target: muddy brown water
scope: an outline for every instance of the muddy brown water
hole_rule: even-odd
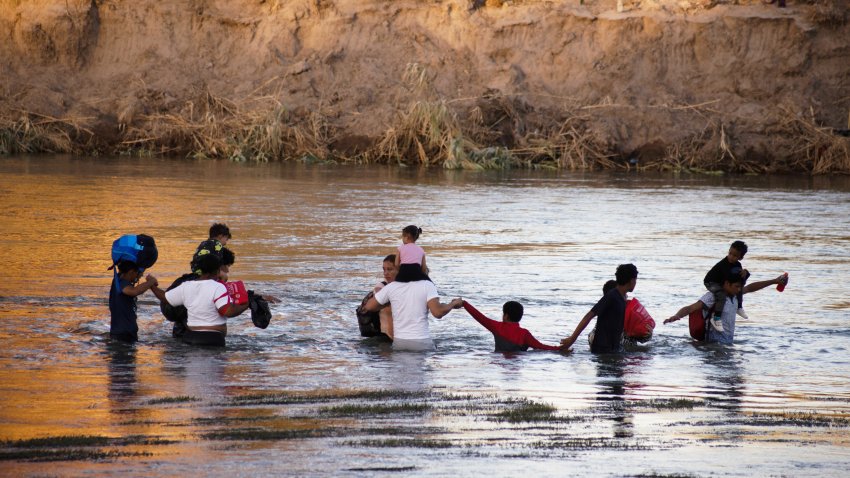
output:
[[[850,466],[850,304],[846,290],[850,272],[850,180],[843,178],[672,175],[516,171],[472,172],[315,164],[260,164],[125,158],[14,157],[0,159],[0,241],[4,259],[0,276],[0,438],[7,453],[18,440],[67,436],[146,437],[164,442],[119,446],[127,454],[50,462],[5,456],[0,465],[2,475],[110,475],[121,472],[159,476],[190,473],[221,475],[288,474],[302,476],[403,474],[435,476],[537,472],[549,476],[615,476],[641,474],[839,476]],[[402,226],[419,224],[433,279],[444,297],[462,296],[494,318],[505,300],[519,300],[527,307],[523,325],[549,344],[567,336],[598,297],[618,263],[635,262],[640,272],[635,294],[659,323],[652,342],[621,357],[594,357],[588,350],[585,331],[570,356],[541,352],[493,354],[493,337],[460,310],[430,324],[438,351],[426,354],[394,353],[359,337],[352,309],[379,278],[381,258],[396,247]],[[142,232],[155,236],[161,256],[150,272],[166,283],[185,271],[194,248],[214,220],[230,224],[237,261],[230,275],[282,299],[268,330],[255,329],[245,317],[232,319],[225,350],[198,349],[174,341],[150,294],[139,303],[140,343],[125,348],[108,342],[109,247],[118,234]],[[452,446],[378,445],[362,440],[363,417],[341,420],[356,431],[305,439],[223,440],[207,436],[210,422],[225,430],[235,417],[268,431],[307,426],[316,410],[283,404],[242,408],[231,401],[251,394],[364,391],[433,392],[432,412],[380,417],[382,425],[422,430]],[[743,263],[758,281],[789,271],[792,281],[783,294],[771,288],[744,297],[750,320],[739,320],[734,347],[707,347],[690,342],[684,321],[662,326],[662,320],[703,295],[702,277],[735,239],[744,239],[751,248]],[[551,403],[560,422],[489,422],[472,407],[464,411],[451,404],[452,394]],[[664,406],[685,399],[687,407]]]

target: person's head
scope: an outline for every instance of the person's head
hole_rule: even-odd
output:
[[[739,261],[743,259],[748,250],[747,244],[742,241],[734,241],[731,245],[727,255],[727,259],[730,263],[734,263]]]
[[[415,243],[421,234],[422,233],[422,229],[414,225],[407,225],[402,231],[402,236],[403,242],[408,243]]]
[[[220,280],[227,281],[229,272],[229,268],[235,263],[235,254],[229,249],[225,247],[221,251],[221,257]]]
[[[398,269],[395,264],[396,254],[390,254],[385,257],[383,261],[382,267],[384,280],[389,283],[394,281],[398,273]]]
[[[615,274],[616,281],[618,286],[626,286],[626,291],[629,292],[633,291],[636,284],[638,273],[636,266],[632,264],[622,264],[617,267]]]
[[[503,321],[514,322],[519,322],[522,318],[524,312],[524,308],[519,302],[513,301],[507,301],[503,306]]]
[[[724,278],[723,287],[724,291],[727,296],[731,297],[736,296],[740,293],[743,283],[743,279],[739,271],[732,271]]]
[[[120,260],[116,265],[117,270],[120,277],[127,281],[134,282],[142,275],[142,271],[135,262],[127,260]]]
[[[214,223],[209,230],[209,238],[218,240],[220,242],[225,246],[232,237],[228,226],[222,223]]]
[[[606,296],[609,291],[617,286],[617,282],[614,280],[608,280],[603,286],[603,297],[605,294]]]
[[[198,260],[198,269],[200,269],[202,276],[206,276],[210,278],[218,278],[221,268],[221,261],[215,254],[207,254],[202,256]]]

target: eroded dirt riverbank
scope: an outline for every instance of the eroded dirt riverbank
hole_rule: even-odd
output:
[[[286,159],[304,157],[433,164],[455,167],[519,165],[566,168],[629,167],[767,172],[788,170],[821,173],[850,171],[850,140],[834,132],[847,129],[850,100],[850,36],[846,0],[793,1],[786,9],[756,1],[637,1],[618,12],[614,1],[439,2],[348,0],[333,1],[139,2],[80,0],[2,1],[0,8],[0,56],[3,79],[0,91],[0,150],[13,153],[29,151],[199,155],[240,159]]]

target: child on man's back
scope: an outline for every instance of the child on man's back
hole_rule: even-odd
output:
[[[426,265],[425,252],[420,246],[416,245],[416,241],[422,233],[422,229],[414,225],[408,225],[402,231],[402,245],[398,247],[398,253],[395,259],[395,263],[398,269],[398,274],[395,280],[398,282],[412,282],[422,280],[431,280],[428,276],[428,270]]]
[[[748,251],[748,246],[742,241],[734,241],[731,245],[726,257],[720,260],[706,275],[704,279],[704,284],[707,290],[711,292],[714,296],[715,309],[713,317],[710,319],[712,327],[719,332],[723,332],[723,328],[721,317],[727,297],[723,284],[730,274],[740,274],[744,284],[750,273],[744,269],[740,262]],[[742,307],[742,295],[740,292],[737,297],[737,314],[746,319],[748,317]]]

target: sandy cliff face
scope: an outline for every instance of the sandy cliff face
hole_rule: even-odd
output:
[[[249,1],[0,0],[0,106],[8,118],[27,112],[63,120],[76,126],[72,141],[110,153],[138,145],[181,153],[190,152],[191,132],[175,133],[179,118],[196,129],[231,114],[248,114],[275,106],[288,125],[313,125],[314,141],[328,155],[358,155],[375,148],[417,102],[443,105],[477,147],[498,145],[523,152],[568,125],[614,163],[630,158],[646,164],[689,148],[715,160],[709,167],[767,170],[816,169],[793,155],[811,155],[812,146],[789,136],[817,126],[846,129],[850,107],[850,34],[845,3],[790,4],[786,10],[754,1],[747,5],[663,0],[626,3],[626,11],[617,13],[614,0],[500,2],[339,0]],[[284,147],[276,156],[298,154]]]

